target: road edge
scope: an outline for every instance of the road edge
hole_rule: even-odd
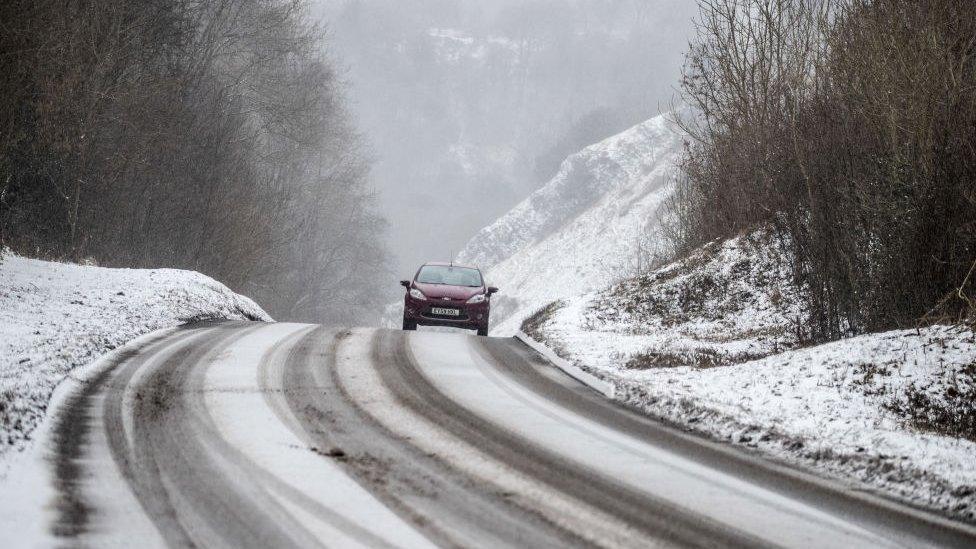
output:
[[[52,392],[42,419],[31,433],[29,442],[22,449],[13,449],[0,454],[0,486],[5,481],[11,469],[27,456],[36,452],[38,447],[50,442],[49,436],[52,426],[61,415],[66,404],[101,374],[115,366],[118,358],[133,349],[147,346],[176,332],[180,326],[171,326],[157,329],[140,335],[113,349],[108,350],[94,358],[91,362],[77,367],[67,373],[57,384]]]
[[[917,504],[898,495],[867,486],[858,480],[832,474],[828,471],[810,467],[780,459],[764,452],[751,450],[710,436],[648,413],[614,397],[615,384],[597,378],[555,354],[554,350],[520,330],[513,337],[538,353],[553,365],[608,399],[642,417],[659,424],[679,437],[748,463],[753,467],[780,474],[828,493],[844,494],[848,497],[896,514],[907,516],[941,532],[945,536],[976,536],[976,524],[957,519],[940,509]],[[610,392],[605,392],[601,387],[608,387]],[[582,380],[578,375],[588,378]]]
[[[19,541],[34,546],[50,545],[57,539],[51,530],[59,512],[57,505],[59,494],[56,476],[56,432],[69,406],[101,377],[109,374],[128,353],[151,346],[171,336],[179,330],[178,325],[150,331],[100,355],[92,361],[69,372],[56,386],[49,401],[43,417],[32,432],[29,441],[21,449],[9,451],[0,456],[0,490],[11,504],[0,504],[0,532],[6,528],[17,528]]]
[[[615,387],[613,383],[600,379],[565,360],[557,355],[554,350],[533,338],[521,330],[518,330],[514,337],[541,355],[548,361],[573,378],[610,399],[615,399]]]

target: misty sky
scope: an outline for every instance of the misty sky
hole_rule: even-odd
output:
[[[388,238],[396,274],[406,278],[424,260],[448,260],[478,231],[552,177],[565,156],[666,110],[673,97],[697,6],[690,0],[321,0],[316,8],[329,29],[331,52],[345,70],[351,107],[376,159],[372,177],[384,216],[389,220]]]

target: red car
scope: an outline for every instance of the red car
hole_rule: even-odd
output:
[[[488,336],[488,331],[491,296],[499,290],[494,287],[486,286],[481,272],[478,268],[446,263],[427,263],[420,267],[413,280],[404,280],[399,283],[407,289],[404,301],[403,330],[415,330],[418,325],[429,326],[443,326],[477,330],[478,336]]]

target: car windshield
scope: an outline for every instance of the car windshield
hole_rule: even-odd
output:
[[[439,284],[460,286],[475,287],[482,286],[482,278],[480,272],[476,269],[460,267],[433,265],[425,265],[420,270],[417,276],[417,282],[428,284]]]

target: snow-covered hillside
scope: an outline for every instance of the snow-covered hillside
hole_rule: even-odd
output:
[[[739,363],[796,348],[803,337],[802,325],[805,313],[799,293],[791,282],[788,262],[783,259],[782,247],[770,231],[763,230],[727,241],[710,243],[688,256],[642,276],[626,279],[606,289],[565,298],[551,305],[526,323],[525,329],[531,333],[543,318],[561,319],[547,326],[545,338],[567,344],[588,367],[611,370],[620,366],[631,371],[683,365],[718,366]]]
[[[556,299],[602,288],[625,276],[634,274],[639,262],[646,261],[652,252],[648,243],[653,242],[659,207],[671,191],[671,177],[680,150],[681,138],[664,114],[567,157],[554,178],[495,222],[481,230],[458,255],[457,262],[477,265],[485,269],[488,282],[502,288],[493,308],[494,332],[502,335],[514,332],[523,318],[536,309]]]
[[[51,396],[57,385],[78,368],[94,361],[101,355],[143,334],[196,320],[213,319],[272,320],[258,305],[210,278],[196,272],[166,269],[154,270],[112,269],[27,259],[0,250],[0,457],[12,449],[22,447],[46,413]]]
[[[690,256],[644,276],[627,279],[604,290],[562,299],[529,318],[522,328],[536,340],[544,342],[566,360],[613,385],[615,398],[657,417],[714,438],[757,449],[769,455],[847,478],[969,520],[976,518],[976,334],[970,328],[941,326],[872,334],[800,349],[804,339],[802,295],[793,287],[785,253],[767,230],[710,244]]]

